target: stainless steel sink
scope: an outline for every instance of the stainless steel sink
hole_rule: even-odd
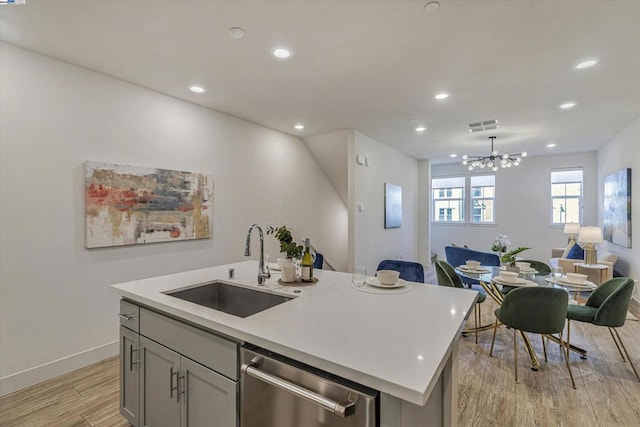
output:
[[[168,295],[200,305],[204,306],[236,316],[244,318],[293,299],[292,297],[288,297],[232,285],[221,281],[215,281],[190,288],[168,292]]]

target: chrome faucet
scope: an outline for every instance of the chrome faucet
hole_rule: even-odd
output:
[[[245,252],[245,256],[250,256],[251,254],[250,246],[251,240],[251,233],[255,227],[259,230],[260,243],[260,252],[258,270],[258,284],[260,285],[264,284],[265,280],[271,277],[268,266],[267,265],[265,269],[264,256],[264,237],[263,232],[261,228],[258,224],[253,224],[250,228],[247,235],[246,242]]]

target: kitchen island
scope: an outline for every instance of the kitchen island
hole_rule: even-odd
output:
[[[380,392],[379,423],[380,427],[402,427],[432,425],[457,426],[457,343],[465,321],[477,297],[477,292],[409,282],[410,292],[384,295],[368,293],[352,287],[350,274],[321,270],[314,271],[319,282],[310,286],[283,286],[278,283],[279,275],[275,274],[262,286],[257,286],[257,264],[254,260],[238,263],[156,277],[113,285],[113,290],[123,298],[155,313],[159,313],[243,344],[248,343],[365,386]],[[288,301],[247,317],[242,318],[167,295],[171,291],[209,282],[216,279],[241,286],[293,297]],[[235,276],[232,280],[228,278],[231,267]]]

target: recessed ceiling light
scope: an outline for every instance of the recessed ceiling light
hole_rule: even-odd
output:
[[[291,53],[288,49],[282,48],[277,48],[273,50],[273,55],[278,58],[281,59],[285,59],[290,57]]]
[[[576,103],[574,102],[567,102],[560,105],[559,104],[559,108],[564,109],[569,109],[575,107]]]
[[[556,147],[556,144],[554,143],[550,143],[545,146],[548,148],[552,148]]]
[[[579,63],[574,66],[575,69],[584,69],[589,68],[597,64],[599,62],[595,59],[588,59],[590,60],[586,60]]]
[[[455,153],[453,153],[448,157],[453,158],[457,157],[457,154]]]
[[[295,129],[300,130],[304,129],[306,127],[302,124],[296,124],[294,127]]]
[[[424,126],[419,126],[414,129],[418,132],[424,132],[427,128]]]
[[[439,93],[433,97],[438,100],[442,100],[448,98],[449,96],[449,94],[447,93]]]
[[[231,37],[234,39],[239,39],[243,37],[245,33],[245,32],[242,28],[238,27],[232,27],[229,32]]]
[[[189,87],[190,90],[195,93],[201,93],[205,92],[205,89],[202,87],[197,85],[193,85]]]

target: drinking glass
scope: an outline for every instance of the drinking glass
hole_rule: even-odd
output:
[[[563,268],[561,267],[552,267],[552,276],[553,278],[558,280],[562,278],[564,274]]]
[[[366,268],[363,266],[355,266],[353,270],[352,279],[352,284],[357,287],[361,287],[365,285],[366,281]]]

